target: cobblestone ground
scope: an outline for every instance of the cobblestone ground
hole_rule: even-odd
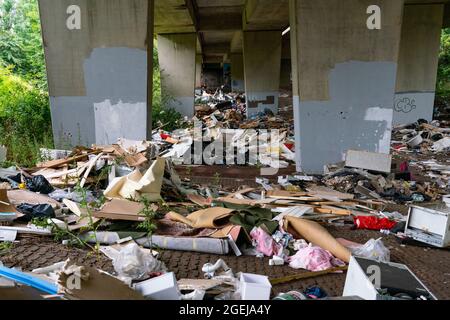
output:
[[[0,260],[8,267],[20,267],[26,271],[45,266],[71,258],[81,265],[94,266],[109,272],[113,272],[113,268],[109,259],[103,256],[98,257],[85,250],[70,248],[57,243],[48,238],[36,237],[23,238],[8,252],[0,256]],[[413,246],[401,246],[393,236],[386,236],[383,241],[391,249],[391,261],[406,264],[439,299],[450,299],[450,252],[446,250],[433,249]],[[261,274],[276,278],[301,273],[305,271],[291,269],[289,266],[270,267],[267,259],[260,259],[253,257],[242,257],[228,256],[224,257],[212,255],[187,252],[163,251],[161,257],[170,270],[176,273],[178,279],[185,278],[203,278],[201,268],[205,263],[214,262],[220,258],[224,259],[234,272],[244,272]],[[295,290],[302,290],[313,285],[318,285],[327,291],[329,295],[336,296],[342,295],[346,274],[333,274],[315,278],[291,282],[286,284],[278,285],[273,288],[273,294]],[[354,230],[347,227],[335,227],[331,226],[327,229],[336,237],[342,237],[352,241],[363,243],[372,238],[378,238],[382,235],[377,232]]]

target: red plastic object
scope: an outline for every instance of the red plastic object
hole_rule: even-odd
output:
[[[354,224],[356,225],[357,229],[378,230],[390,230],[395,227],[397,223],[386,218],[381,219],[376,217],[370,216],[359,216],[354,218]]]

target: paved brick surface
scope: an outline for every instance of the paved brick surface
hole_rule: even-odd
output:
[[[111,262],[104,256],[98,257],[86,250],[70,248],[54,242],[51,238],[32,237],[23,239],[7,253],[0,256],[0,260],[7,266],[19,267],[27,271],[62,261],[70,257],[82,265],[95,266],[109,272],[114,272]],[[402,247],[395,238],[388,236],[382,241],[391,249],[391,261],[406,264],[439,299],[450,299],[450,251],[411,246]],[[247,272],[268,275],[271,279],[305,272],[300,270],[295,270],[287,266],[270,267],[267,259],[260,259],[252,257],[219,256],[187,252],[163,251],[161,257],[170,270],[176,273],[178,279],[185,278],[203,278],[201,268],[205,263],[214,262],[220,258],[224,259],[234,272]],[[275,286],[273,292],[275,294],[292,290],[303,290],[310,286],[317,285],[321,287],[331,295],[336,296],[342,295],[346,274],[333,274],[310,279],[297,281]],[[372,238],[378,238],[382,235],[377,232],[353,230],[347,227],[337,227],[329,226],[328,230],[336,237],[342,237],[352,241],[363,243]]]

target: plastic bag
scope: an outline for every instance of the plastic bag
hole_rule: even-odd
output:
[[[316,246],[311,244],[307,246],[302,248],[293,256],[289,258],[289,266],[294,269],[304,269],[310,271],[321,271],[330,269],[335,267],[344,266],[345,264],[344,262],[336,258],[328,251]]]
[[[54,191],[53,187],[44,176],[40,175],[39,176],[35,176],[32,178],[25,178],[26,180],[26,185],[27,189],[33,192],[38,192],[42,194],[48,194]]]
[[[86,200],[87,203],[91,203],[96,201],[97,199],[90,190],[87,190],[86,195],[86,199],[84,199],[84,196],[80,193],[76,191],[72,191],[60,189],[57,189],[52,192],[48,194],[49,197],[61,203],[63,199],[67,199],[75,202],[80,203]]]
[[[349,248],[352,252],[352,254],[358,257],[370,259],[375,260],[382,262],[390,262],[390,252],[388,248],[387,249],[380,238],[376,240],[374,239],[369,240],[366,244],[358,247]]]
[[[257,251],[263,253],[265,256],[270,257],[283,253],[283,247],[277,244],[272,237],[268,234],[261,228],[255,228],[251,231],[250,235],[255,245]]]
[[[55,214],[54,210],[52,206],[48,204],[42,204],[36,205],[28,204],[24,203],[17,207],[17,208],[20,212],[24,214],[25,215],[17,220],[25,222],[30,222],[31,220],[36,218],[40,219],[45,218],[55,218]]]
[[[140,247],[134,243],[123,248],[120,252],[116,259],[113,260],[113,265],[115,270],[118,274],[121,280],[141,280],[150,273],[157,272],[166,272],[167,270],[164,264],[156,259],[150,254],[144,254]]]

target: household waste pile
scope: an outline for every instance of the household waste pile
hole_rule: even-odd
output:
[[[17,290],[30,287],[46,293],[51,299],[140,299],[201,300],[208,298],[223,300],[269,299],[271,284],[280,283],[265,276],[235,273],[221,260],[203,266],[204,279],[179,279],[158,260],[160,250],[192,251],[218,255],[248,255],[270,258],[270,266],[288,265],[292,268],[307,270],[311,275],[345,271],[353,256],[390,262],[390,252],[381,239],[372,239],[366,243],[356,243],[343,239],[336,239],[327,230],[327,226],[351,225],[357,229],[377,230],[402,239],[408,239],[405,229],[409,207],[415,204],[445,200],[448,193],[448,131],[437,124],[419,123],[396,129],[393,145],[394,161],[389,155],[364,154],[365,157],[387,157],[391,166],[387,170],[374,168],[370,162],[358,167],[351,163],[352,157],[362,155],[349,149],[346,162],[327,166],[323,175],[312,176],[301,174],[279,177],[277,184],[261,177],[256,180],[259,187],[242,187],[236,190],[210,186],[193,185],[179,177],[172,162],[179,137],[158,133],[152,142],[121,139],[112,146],[77,147],[70,151],[42,150],[48,160],[31,169],[13,168],[1,169],[0,210],[0,241],[12,242],[26,235],[55,236],[66,245],[87,247],[112,259],[115,274],[78,265],[69,260],[27,273],[0,266],[0,290]],[[248,285],[255,282],[262,284],[268,290],[256,292]],[[411,145],[414,134],[420,134],[424,140],[418,145]],[[301,300],[324,295],[304,291]],[[420,176],[412,169],[423,165],[427,171]],[[427,152],[434,160],[421,159]]]
[[[218,165],[228,164],[246,166],[263,166],[275,168],[287,168],[295,162],[295,147],[293,121],[287,121],[279,116],[275,116],[270,110],[252,116],[247,118],[245,108],[241,107],[245,104],[245,97],[236,93],[224,94],[220,90],[213,95],[204,93],[196,98],[197,102],[202,104],[196,105],[196,115],[191,119],[186,119],[182,126],[186,128],[169,132],[161,130],[153,135],[153,142],[166,145],[161,154],[172,159],[175,164]],[[203,155],[203,151],[214,146],[210,159],[203,157],[198,158],[197,154]]]

